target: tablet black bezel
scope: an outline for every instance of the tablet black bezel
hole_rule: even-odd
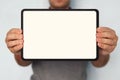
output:
[[[23,21],[23,16],[25,11],[95,11],[96,13],[96,19],[97,17],[96,22],[96,28],[100,27],[99,26],[99,11],[96,9],[23,9],[21,12],[21,29],[23,30],[23,34],[24,34],[23,25],[24,24]],[[93,61],[97,60],[99,56],[98,55],[98,46],[96,45],[97,48],[96,49],[97,54],[96,52],[96,58],[92,59],[25,59],[23,55],[24,53],[23,54],[23,49],[22,47],[21,54],[21,58],[24,60],[30,61],[28,60],[32,61],[31,60],[33,61],[34,60],[45,60],[43,61],[50,60],[48,61],[53,60],[57,60],[68,61],[72,60],[73,61],[77,61],[75,60],[79,61],[77,60],[84,61]]]

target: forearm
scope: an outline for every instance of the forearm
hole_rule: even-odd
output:
[[[16,54],[18,55],[14,55],[16,61],[19,65],[23,66],[27,66],[31,64],[33,62],[31,61],[26,61],[22,59],[21,54]]]
[[[99,57],[98,60],[94,61],[92,61],[92,64],[96,67],[102,67],[106,65],[109,60],[110,56],[111,55],[103,55],[99,53]]]

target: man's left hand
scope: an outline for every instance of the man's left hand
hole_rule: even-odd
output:
[[[97,35],[96,33],[98,48],[99,46],[99,53],[102,55],[109,55],[115,48],[117,44],[118,38],[114,30],[111,29],[107,27],[100,27],[98,28],[97,29]]]

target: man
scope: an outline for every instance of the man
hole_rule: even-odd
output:
[[[16,60],[19,65],[26,66],[32,63],[33,73],[31,80],[86,80],[86,71],[87,61],[54,61],[47,61],[42,60],[26,61],[22,60],[21,55],[21,50],[23,47],[24,40],[23,39],[22,30],[13,28],[15,29],[12,29],[7,33],[6,40],[7,45],[9,49],[14,55]],[[93,65],[97,67],[101,67],[105,65],[108,62],[110,54],[115,48],[116,47],[118,38],[114,30],[111,29],[106,27],[100,27],[97,29],[97,33],[96,35],[97,39],[96,40],[98,44],[99,50],[99,56],[98,60],[92,62]],[[50,9],[70,9],[69,3],[70,5],[70,0],[49,0],[50,4]]]

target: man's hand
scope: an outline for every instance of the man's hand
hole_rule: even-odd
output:
[[[101,67],[105,65],[106,65],[109,60],[109,56],[111,56],[109,54],[114,50],[117,44],[118,38],[114,30],[111,29],[106,27],[100,27],[98,28],[97,29],[97,35],[96,33],[97,40],[96,40],[98,44],[99,50],[99,55],[98,60],[94,61],[92,61],[92,64],[97,67]]]
[[[97,41],[99,48],[99,53],[102,55],[109,55],[115,48],[117,44],[118,38],[114,30],[111,29],[106,27],[99,27],[97,30]]]
[[[12,29],[8,32],[5,40],[8,48],[9,48],[9,49],[14,55],[15,59],[18,64],[22,66],[26,66],[32,63],[30,62],[32,61],[26,61],[22,60],[21,54],[21,50],[23,47],[23,36],[22,31],[23,30],[14,28]]]
[[[16,54],[20,53],[22,48],[23,48],[23,38],[22,31],[23,30],[14,28],[12,29],[7,33],[6,40],[5,39],[7,46],[12,53]]]
[[[97,67],[101,67],[105,65],[105,63],[106,65],[109,59],[110,54],[109,56],[109,54],[114,50],[117,44],[118,38],[114,30],[111,29],[106,27],[99,27],[97,30],[97,34],[96,34],[98,46],[99,48],[99,56],[98,60],[94,61],[92,61],[92,64]]]

